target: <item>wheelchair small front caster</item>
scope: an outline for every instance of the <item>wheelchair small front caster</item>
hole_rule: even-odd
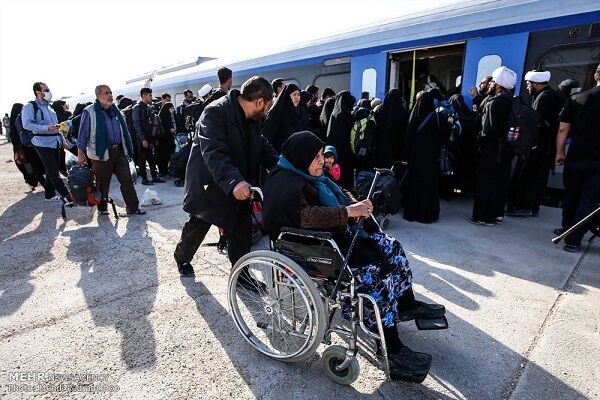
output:
[[[335,368],[344,362],[346,355],[346,348],[338,345],[334,345],[329,347],[323,352],[322,363],[324,371],[328,378],[337,383],[343,385],[350,385],[357,379],[360,373],[360,366],[355,356],[348,367],[340,371]]]

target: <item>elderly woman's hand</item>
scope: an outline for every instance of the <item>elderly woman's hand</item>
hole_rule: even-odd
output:
[[[368,217],[373,209],[372,204],[370,200],[366,200],[359,202],[346,207],[348,214],[348,218],[353,218]]]

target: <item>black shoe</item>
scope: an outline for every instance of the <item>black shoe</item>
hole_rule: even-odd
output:
[[[404,345],[397,354],[389,355],[390,373],[391,380],[398,380],[410,382],[421,383],[426,377],[431,366],[432,358],[431,354],[416,352]]]
[[[564,251],[575,253],[580,251],[581,249],[581,245],[579,244],[577,245],[565,244],[563,248]]]
[[[159,177],[156,177],[152,178],[152,183],[164,183],[166,182],[165,179],[163,179]]]
[[[400,321],[408,321],[412,320],[416,318],[421,319],[433,319],[440,318],[445,315],[445,306],[438,304],[430,304],[419,301],[415,301],[413,308],[407,310],[399,311],[398,313],[398,317]]]
[[[152,181],[151,181],[147,179],[143,179],[141,183],[143,185],[153,185]]]
[[[562,235],[565,231],[565,229],[561,228],[557,228],[553,230],[553,233],[558,236]]]
[[[183,263],[179,264],[178,262],[178,269],[181,277],[190,277],[195,276],[195,273],[193,267],[190,263]]]

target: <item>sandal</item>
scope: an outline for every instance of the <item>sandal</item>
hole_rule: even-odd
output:
[[[108,210],[104,210],[100,211],[99,209],[98,214],[99,215],[109,215],[109,211]]]

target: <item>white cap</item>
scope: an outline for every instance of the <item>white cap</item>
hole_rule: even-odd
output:
[[[501,66],[492,72],[492,76],[494,81],[499,85],[504,88],[510,90],[514,88],[516,84],[517,76],[515,72],[509,69],[504,66]]]
[[[205,96],[212,91],[213,87],[209,84],[205,84],[198,92],[198,96],[200,97],[204,97]]]
[[[541,83],[548,82],[550,81],[551,75],[550,71],[537,71],[533,70],[526,73],[525,77],[525,81],[529,81],[537,83]]]

